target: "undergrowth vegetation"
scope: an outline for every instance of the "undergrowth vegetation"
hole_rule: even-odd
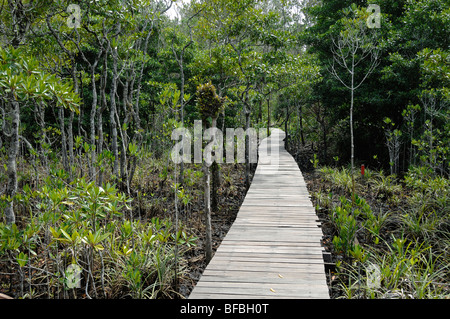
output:
[[[58,299],[115,298],[184,298],[193,284],[190,273],[200,267],[204,257],[202,240],[203,232],[203,208],[202,171],[194,164],[185,166],[182,187],[179,183],[181,173],[163,159],[157,160],[143,150],[139,155],[140,162],[130,196],[113,184],[106,182],[99,186],[94,182],[79,177],[69,182],[67,174],[55,158],[48,172],[35,163],[19,162],[20,173],[19,180],[20,190],[12,200],[17,213],[16,224],[0,223],[0,291],[16,298],[54,298]],[[239,202],[232,199],[242,191],[240,184],[244,184],[241,174],[241,168],[233,166],[222,168],[222,187],[217,190],[221,196],[219,206],[225,219],[231,206],[239,207]],[[2,194],[0,211],[11,200]],[[80,169],[87,168],[86,158],[80,156]],[[175,222],[175,209],[179,215],[178,227]],[[0,179],[5,179],[5,171],[0,169]],[[111,179],[109,175],[105,175],[105,182]]]
[[[132,199],[122,193],[114,186],[107,183],[100,187],[81,178],[66,184],[64,171],[56,171],[46,177],[41,185],[33,190],[27,183],[14,199],[17,207],[21,207],[17,224],[12,225],[0,224],[0,266],[3,291],[12,291],[21,298],[36,298],[40,297],[57,298],[115,298],[129,296],[135,298],[162,298],[171,296],[174,292],[172,288],[174,278],[181,276],[184,270],[184,259],[179,257],[179,264],[175,267],[175,248],[181,256],[196,243],[196,238],[187,234],[179,224],[178,233],[170,217],[134,218]]]
[[[329,275],[332,297],[337,298],[448,298],[450,294],[449,278],[450,250],[450,180],[436,174],[424,167],[412,167],[402,178],[379,171],[366,170],[364,176],[355,176],[357,194],[353,203],[351,197],[351,178],[349,169],[325,167],[318,168],[313,174],[312,196],[318,214],[322,222],[326,249],[331,252],[335,268]]]

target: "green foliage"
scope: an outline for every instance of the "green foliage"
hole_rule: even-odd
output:
[[[36,208],[32,212],[27,226],[22,229],[15,224],[11,225],[0,224],[0,266],[13,262],[28,273],[28,265],[48,270],[56,268],[55,278],[62,279],[58,285],[55,280],[50,288],[53,296],[65,294],[65,270],[70,263],[81,267],[83,276],[91,279],[78,288],[96,297],[114,298],[120,295],[105,295],[106,291],[119,293],[128,292],[133,298],[155,298],[170,295],[174,271],[174,242],[178,242],[180,255],[195,245],[196,238],[189,235],[181,228],[178,234],[174,235],[174,226],[170,220],[157,218],[144,222],[136,220],[131,221],[125,218],[130,209],[130,199],[118,191],[115,186],[108,184],[99,187],[82,179],[76,179],[69,185],[50,180],[37,191],[26,190],[20,197],[22,202],[26,200],[32,202]],[[28,284],[31,290],[32,285],[41,284],[39,277],[34,277]],[[40,260],[46,256],[55,256],[42,265]],[[185,268],[181,267],[177,270],[181,274]],[[64,180],[64,175],[55,179]]]
[[[443,74],[448,74],[448,52],[449,40],[444,26],[448,24],[448,4],[443,0],[423,1],[375,1],[381,7],[381,25],[380,29],[366,31],[376,31],[380,36],[377,48],[381,50],[380,64],[355,94],[356,107],[354,116],[355,132],[355,159],[364,160],[367,165],[379,165],[380,163],[370,159],[374,153],[378,154],[383,168],[387,169],[397,163],[389,157],[390,153],[383,141],[394,138],[400,142],[413,131],[413,139],[428,141],[423,135],[424,112],[418,113],[408,121],[414,126],[412,131],[400,125],[393,127],[390,136],[386,137],[380,127],[386,117],[398,124],[402,123],[401,113],[410,105],[419,105],[422,90],[435,90],[448,102],[448,78]],[[348,128],[340,124],[347,120],[348,103],[344,103],[346,96],[341,83],[328,72],[327,66],[331,64],[333,56],[331,48],[333,44],[331,39],[336,38],[344,29],[345,23],[357,10],[363,25],[367,16],[366,3],[353,3],[349,1],[327,1],[325,2],[311,2],[304,11],[308,21],[313,21],[300,36],[300,40],[309,45],[308,52],[317,54],[322,71],[322,81],[313,84],[314,103],[319,100],[327,111],[323,114],[312,113],[310,121],[314,123],[314,117],[324,116],[323,122],[327,123],[330,129],[324,132],[327,136],[325,140],[335,154],[345,161],[349,160],[347,134],[341,133]],[[409,165],[418,164],[415,157],[417,147],[411,144],[405,147],[398,147],[398,170],[393,171],[398,174],[407,170]],[[442,133],[432,132],[436,141],[445,141],[440,146],[440,153],[448,144],[448,137],[443,137],[448,121],[438,120],[432,125]],[[439,172],[448,171],[448,162],[437,167]],[[322,135],[323,128],[318,123],[311,128]],[[363,70],[368,70],[369,62],[362,61],[359,66]],[[337,74],[344,80],[351,76],[343,71]],[[421,155],[428,156],[431,152],[425,150],[426,143],[422,143],[423,151]]]
[[[450,181],[444,177],[434,176],[433,172],[426,168],[412,168],[404,178],[405,185],[412,191],[412,196],[408,197],[408,202],[410,209],[404,211],[402,215],[402,219],[405,224],[405,230],[411,237],[434,242],[439,246],[440,240],[440,231],[445,231],[448,224],[447,216],[450,212],[450,195],[449,191],[450,187]]]
[[[351,177],[350,170],[345,168],[338,169],[334,169],[330,167],[325,166],[319,169],[320,170],[318,171],[322,173],[322,178],[332,183],[332,185],[349,193],[351,193],[352,189],[352,181]]]
[[[8,96],[12,99],[19,101],[26,101],[32,99],[41,99],[46,100],[55,99],[58,105],[65,107],[73,111],[78,111],[77,107],[80,101],[78,95],[73,92],[72,86],[68,83],[60,80],[54,75],[50,75],[44,72],[39,66],[39,62],[35,59],[26,55],[25,50],[10,47],[6,48],[0,48],[0,88],[3,92],[4,96]]]
[[[357,230],[357,226],[355,218],[347,208],[339,206],[334,209],[331,219],[336,226],[339,235],[333,237],[333,243],[335,251],[340,254],[347,254],[354,249],[355,245],[354,244],[355,235]]]
[[[314,169],[317,169],[319,165],[319,161],[317,157],[317,154],[314,154],[313,160],[312,158],[310,161],[313,165]]]
[[[448,291],[439,283],[444,281],[446,276],[447,267],[442,267],[441,258],[433,256],[431,249],[420,244],[412,242],[408,243],[403,239],[393,237],[392,247],[391,245],[385,255],[371,254],[367,260],[363,263],[363,271],[359,268],[352,266],[346,268],[350,275],[348,282],[341,282],[340,286],[346,293],[345,297],[350,298],[368,298],[377,299],[381,298],[396,299],[423,299],[444,298],[448,296]]]
[[[1,46],[0,59],[0,159],[7,164],[11,127],[10,118],[12,101],[20,106],[18,188],[15,195],[0,194],[0,212],[12,203],[19,219],[15,225],[0,224],[0,264],[4,273],[14,273],[20,297],[66,298],[80,296],[105,298],[129,296],[137,298],[173,297],[174,243],[178,243],[181,255],[196,243],[190,229],[176,225],[164,217],[172,210],[171,201],[176,198],[187,221],[196,201],[202,174],[197,166],[184,167],[183,186],[174,180],[167,157],[173,144],[170,138],[172,130],[201,118],[206,122],[214,118],[219,128],[249,126],[258,128],[286,125],[288,146],[292,146],[318,169],[326,187],[314,194],[320,214],[333,219],[332,245],[342,258],[342,267],[349,282],[341,282],[348,296],[397,297],[430,297],[444,295],[448,246],[450,113],[449,108],[449,8],[446,0],[373,1],[381,6],[381,28],[373,31],[365,28],[367,2],[337,1],[300,1],[233,0],[189,1],[177,22],[161,14],[171,1],[98,1],[78,1],[82,14],[79,29],[68,24],[67,1],[15,2],[19,6],[5,5],[0,13]],[[348,39],[361,31],[379,34],[377,45],[368,42],[360,48],[374,48],[381,52],[379,64],[354,95],[355,159],[369,167],[392,169],[390,175],[367,168],[364,180],[355,174],[359,196],[352,202],[338,198],[352,193],[352,177],[347,168],[335,169],[326,166],[332,153],[340,164],[349,161],[348,94],[327,68],[332,60],[332,38]],[[81,266],[83,279],[81,289],[68,288],[65,271],[69,265]],[[380,270],[380,285],[363,286],[373,264]],[[361,73],[355,73],[359,84],[372,61],[357,54]],[[235,196],[231,175],[223,175],[223,194]],[[8,164],[0,169],[0,185],[8,185]],[[120,166],[120,182],[111,176],[113,165]],[[185,271],[185,260],[181,256],[178,272]],[[343,71],[338,73],[344,81],[352,75]],[[68,164],[60,163],[65,154]]]
[[[219,114],[222,110],[224,102],[224,99],[219,97],[216,92],[214,85],[210,82],[198,86],[196,96],[197,94],[197,107],[202,117],[202,120],[205,121],[210,118],[215,119],[217,118]]]
[[[369,182],[373,188],[376,197],[384,198],[388,199],[396,195],[399,195],[403,187],[397,183],[397,179],[395,175],[385,175],[383,171],[381,171],[372,178],[371,178]]]
[[[322,215],[326,212],[329,222],[333,225],[330,246],[337,259],[335,275],[338,279],[333,286],[339,292],[339,296],[349,298],[445,298],[450,293],[445,284],[448,276],[448,216],[448,179],[436,175],[431,167],[412,167],[401,182],[391,175],[387,176],[381,171],[372,171],[363,179],[357,179],[363,197],[356,197],[353,204],[349,198],[350,194],[339,188],[334,191],[346,194],[336,201],[336,194],[314,193],[313,199],[317,202],[317,211]],[[330,177],[340,170],[322,166],[320,173],[326,183],[321,188],[328,187],[332,180]],[[397,197],[399,201],[393,202],[392,197]],[[330,234],[329,228],[325,233]]]

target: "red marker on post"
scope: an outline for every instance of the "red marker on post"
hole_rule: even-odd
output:
[[[363,163],[361,166],[361,175],[364,176],[365,172],[365,166]]]

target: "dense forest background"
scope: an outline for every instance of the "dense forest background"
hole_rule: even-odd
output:
[[[355,204],[355,180],[361,166],[386,173],[387,188],[397,182],[421,193],[422,211],[416,213],[420,236],[412,238],[441,239],[436,255],[448,256],[450,145],[450,6],[448,0],[375,0],[369,1],[299,0],[192,0],[183,4],[165,0],[62,1],[2,0],[0,8],[0,292],[24,298],[172,298],[183,294],[178,287],[192,260],[201,258],[195,247],[211,244],[207,209],[218,217],[230,202],[244,194],[251,180],[252,164],[218,165],[206,169],[200,164],[174,164],[170,158],[173,129],[183,127],[192,128],[195,120],[203,119],[205,127],[232,128],[262,128],[279,127],[287,132],[286,146],[304,170],[321,167],[326,176],[332,176],[331,167],[351,168],[352,186],[347,188]],[[213,113],[198,100],[203,89],[209,89],[222,106]],[[434,215],[438,237],[425,236],[420,226]],[[429,180],[434,182],[433,205],[424,207]],[[212,180],[210,208],[203,203],[210,171]],[[67,271],[73,268],[82,281],[71,283]],[[407,243],[390,239],[386,247],[399,247]],[[445,283],[449,276],[446,271],[432,282]],[[167,14],[178,3],[178,16]],[[366,9],[375,4],[381,13]],[[344,260],[357,257],[343,252]],[[343,248],[355,251],[355,244]]]

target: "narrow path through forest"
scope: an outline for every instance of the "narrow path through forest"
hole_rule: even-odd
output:
[[[278,129],[273,129],[271,136],[261,142],[258,166],[250,188],[233,225],[219,247],[190,296],[191,299],[216,298],[329,298],[321,246],[322,233],[301,172],[292,156],[285,150],[283,140],[286,134]],[[261,156],[261,150],[267,146],[269,156]],[[278,150],[278,158],[270,157],[271,150]]]

